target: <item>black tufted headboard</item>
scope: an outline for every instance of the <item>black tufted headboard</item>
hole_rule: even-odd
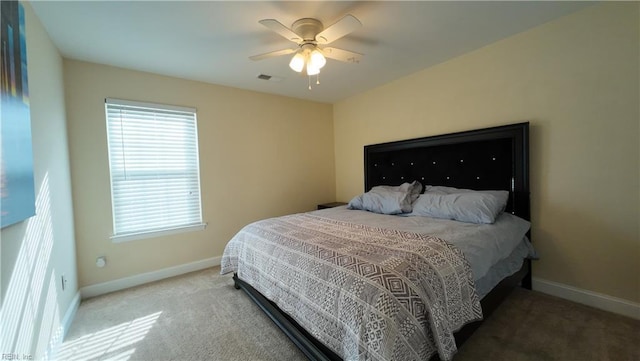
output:
[[[480,190],[508,190],[510,194],[507,210],[525,219],[530,220],[529,185],[529,141],[528,136],[529,122],[407,140],[364,146],[365,174],[365,192],[377,185],[398,185],[404,182],[419,181],[424,185],[439,185]]]

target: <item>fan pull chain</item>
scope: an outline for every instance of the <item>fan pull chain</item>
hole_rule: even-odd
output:
[[[309,75],[308,76],[308,89],[311,90],[312,90],[311,81],[311,77],[313,76]],[[316,85],[318,85],[320,84],[319,77],[319,72],[316,76]]]

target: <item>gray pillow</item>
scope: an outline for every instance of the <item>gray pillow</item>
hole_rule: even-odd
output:
[[[496,218],[504,210],[504,204],[495,195],[485,192],[466,192],[446,194],[441,194],[427,191],[419,197],[413,205],[413,210],[410,216],[427,216],[435,218],[451,219],[463,222],[482,224],[483,223],[487,224],[494,223]]]
[[[473,192],[477,193],[481,193],[490,194],[494,196],[498,199],[499,204],[501,204],[501,208],[499,212],[503,212],[506,207],[509,195],[509,191],[499,190],[486,190],[480,191],[468,189],[461,189],[452,187],[442,186],[435,186],[425,185],[425,193],[445,194],[468,193]]]
[[[397,191],[401,192],[410,193],[411,198],[412,202],[416,200],[422,191],[423,185],[418,181],[414,181],[410,183],[406,182],[398,186],[390,186],[384,185],[380,186],[376,186],[371,189],[370,192],[375,192],[382,189],[386,190]]]
[[[353,209],[362,210],[364,209],[363,204],[363,198],[364,194],[361,194],[351,199],[347,206],[348,209]]]
[[[363,209],[372,212],[384,214],[397,214],[411,212],[412,206],[411,194],[407,192],[402,192],[383,189],[378,189],[378,190],[365,193],[362,198]]]
[[[394,214],[407,213],[412,211],[412,204],[418,197],[422,189],[422,183],[415,181],[411,183],[405,183],[399,186],[378,186],[374,187],[368,192],[355,197],[349,202],[348,207],[350,209],[366,210],[372,212],[384,214]]]

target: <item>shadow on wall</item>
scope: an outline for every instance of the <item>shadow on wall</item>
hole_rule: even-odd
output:
[[[61,343],[63,335],[63,326],[61,322],[61,311],[58,306],[58,294],[57,281],[61,279],[54,269],[49,267],[54,240],[52,226],[49,181],[48,172],[44,177],[36,201],[36,215],[26,221],[26,229],[15,257],[15,262],[7,285],[3,285],[2,306],[0,313],[0,351],[3,359],[25,360],[34,359],[52,359],[52,347]]]

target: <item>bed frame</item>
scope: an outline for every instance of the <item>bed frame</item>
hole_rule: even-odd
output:
[[[401,141],[364,146],[364,156],[365,192],[377,185],[398,185],[404,182],[419,181],[424,185],[440,185],[480,190],[508,190],[510,195],[506,211],[530,221],[529,180],[529,122],[515,124]],[[310,360],[342,360],[338,356],[310,335],[292,319],[248,284],[240,279],[234,274],[235,287],[244,290],[249,296],[283,331]],[[527,259],[520,270],[500,283],[480,301],[486,319],[509,294],[514,287],[521,286],[531,290],[531,262]],[[456,342],[459,347],[480,326],[481,320],[466,325],[455,334]],[[432,359],[438,359],[436,354]]]

